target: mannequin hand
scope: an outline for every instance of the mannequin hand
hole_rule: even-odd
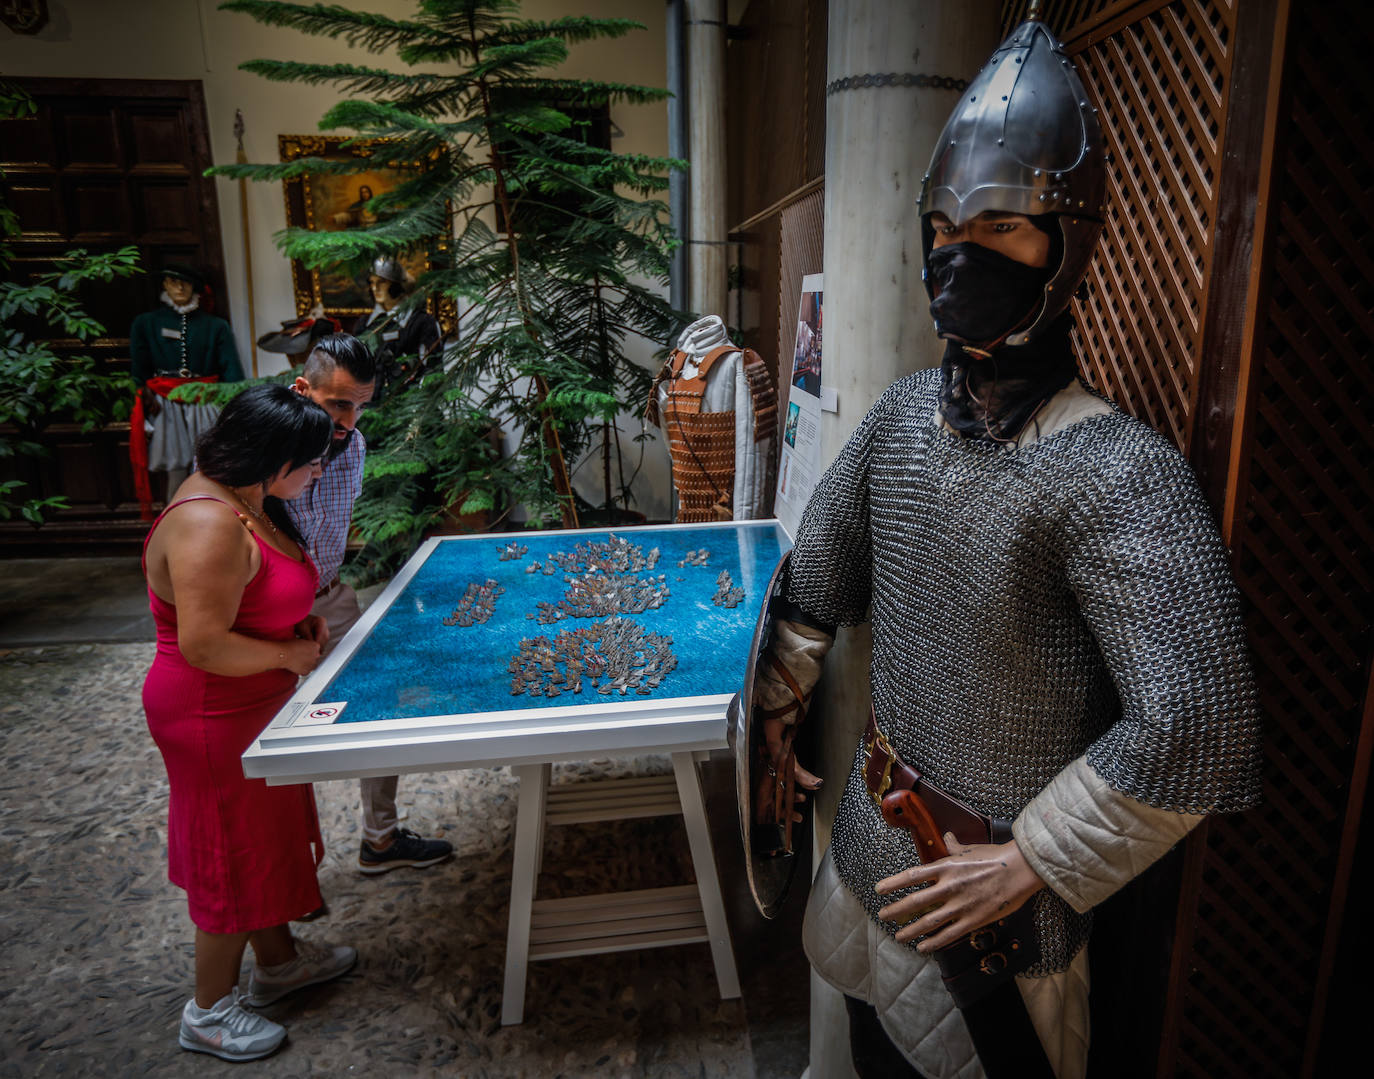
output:
[[[321,615],[309,614],[294,627],[297,637],[303,639],[316,642],[322,649],[329,639],[329,633],[326,620]]]
[[[974,930],[1016,910],[1044,886],[1013,841],[1002,844],[961,844],[950,832],[944,836],[950,855],[926,865],[918,865],[878,882],[874,889],[880,896],[915,885],[929,885],[880,909],[879,917],[902,925],[895,938],[905,944],[925,935],[917,949],[925,955],[954,943]]]
[[[297,638],[292,640],[277,642],[282,657],[279,661],[279,666],[301,676],[308,674],[315,668],[319,661],[321,653],[321,645],[316,641],[311,639]]]

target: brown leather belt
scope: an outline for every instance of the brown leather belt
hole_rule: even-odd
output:
[[[872,708],[863,737],[864,759],[864,776],[867,789],[881,813],[882,797],[891,791],[909,790],[919,795],[942,832],[951,832],[963,843],[1002,843],[1012,840],[1011,823],[984,815],[962,801],[946,793],[926,780],[919,770],[902,761],[877,724]]]
[[[341,584],[340,578],[336,575],[329,583],[319,588],[315,594],[315,599],[321,599]]]

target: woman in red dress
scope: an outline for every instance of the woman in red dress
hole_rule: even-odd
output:
[[[310,615],[317,575],[280,500],[297,497],[318,475],[332,435],[332,422],[320,407],[282,386],[266,385],[249,389],[232,401],[197,446],[198,472],[189,477],[152,527],[144,547],[144,567],[157,633],[157,653],[142,691],[149,728],[164,758],[170,785],[168,839],[170,880],[186,891],[195,933],[195,996],[182,1011],[180,1045],[231,1060],[254,1060],[277,1049],[286,1030],[244,1007],[266,1005],[295,989],[337,977],[357,961],[354,948],[319,948],[294,939],[288,923],[322,906],[315,871],[323,849],[310,785],[274,786],[244,778],[240,757],[319,659],[327,632],[322,620]],[[256,962],[246,996],[237,987],[245,944],[252,944]]]

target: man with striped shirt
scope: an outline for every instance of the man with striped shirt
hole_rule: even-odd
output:
[[[293,388],[325,409],[334,421],[334,439],[321,477],[296,499],[285,504],[303,538],[319,574],[319,590],[311,613],[324,617],[329,629],[326,654],[360,618],[361,612],[355,592],[339,579],[354,503],[361,490],[366,443],[355,424],[375,390],[376,366],[373,355],[356,337],[333,333],[316,342]],[[360,778],[364,825],[358,867],[364,874],[379,874],[403,866],[423,868],[449,857],[453,847],[445,840],[424,838],[398,825],[396,804],[397,776]]]

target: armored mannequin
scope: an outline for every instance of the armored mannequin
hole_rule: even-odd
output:
[[[397,259],[381,256],[373,262],[369,276],[369,286],[375,305],[371,313],[360,318],[354,328],[354,336],[375,335],[378,372],[375,400],[380,400],[388,387],[402,384],[432,368],[442,358],[442,333],[437,320],[422,308],[398,309],[415,284]]]
[[[777,413],[777,399],[773,381],[758,353],[731,344],[720,316],[706,316],[690,324],[679,337],[678,345],[655,380],[647,413],[652,422],[660,424],[667,433],[675,485],[679,498],[679,522],[746,520],[764,515]]]
[[[131,421],[130,453],[136,487],[145,518],[151,519],[151,495],[146,474],[150,471],[167,471],[169,497],[187,476],[197,438],[216,421],[218,408],[167,400],[167,395],[174,387],[189,382],[241,381],[244,377],[229,324],[208,312],[206,281],[193,267],[171,263],[163,268],[160,306],[135,318],[130,331],[131,373],[139,388]]]
[[[1085,272],[1102,225],[1105,179],[1101,134],[1075,71],[1046,27],[1032,19],[1009,35],[964,93],[936,147],[919,202],[932,316],[948,347],[941,367],[900,379],[881,397],[821,480],[801,520],[770,652],[752,691],[772,747],[805,708],[836,626],[871,621],[873,717],[856,752],[809,902],[803,941],[816,972],[846,995],[859,1075],[973,1079],[985,1074],[1084,1076],[1088,1049],[1087,951],[1092,908],[1166,852],[1208,813],[1245,810],[1259,799],[1259,724],[1237,592],[1209,510],[1187,463],[1167,441],[1080,383],[1070,345],[1069,297]],[[930,826],[893,826],[906,795],[917,795],[949,852],[922,844]],[[992,995],[974,996],[948,960],[996,938],[975,969]],[[818,780],[776,750],[771,767],[813,790]],[[997,936],[1019,917],[1019,936]]]

